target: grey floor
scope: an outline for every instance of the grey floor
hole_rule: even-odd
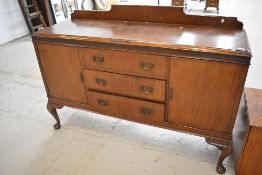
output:
[[[54,121],[45,108],[47,100],[32,43],[28,36],[0,46],[0,171],[0,175],[101,175],[105,174],[112,175],[126,175],[130,174],[153,175],[190,175],[217,174],[215,170],[216,162],[220,152],[214,147],[205,143],[203,138],[120,120],[88,112],[65,108],[58,111],[62,119],[62,128],[57,131],[53,130],[52,125]],[[262,50],[262,32],[261,14],[262,1],[256,0],[252,1],[228,0],[221,0],[221,14],[229,16],[238,16],[239,20],[243,21],[248,34],[253,54],[253,58],[245,85],[251,87],[262,88],[262,83],[261,79],[262,71]],[[192,2],[187,9],[191,13],[200,13],[203,8],[203,3]],[[225,162],[227,169],[226,174],[230,175],[234,174],[232,159],[230,156]],[[213,14],[215,10],[211,9],[206,14]]]

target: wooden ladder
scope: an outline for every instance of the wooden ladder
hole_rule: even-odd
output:
[[[18,2],[24,17],[27,25],[30,32],[31,33],[33,33],[37,31],[41,28],[46,28],[47,26],[41,12],[37,3],[36,0],[32,0],[32,4],[30,4],[28,5],[26,0],[18,0]],[[32,20],[35,19],[38,18],[40,22],[39,23],[41,24],[34,26],[34,22],[33,24]]]

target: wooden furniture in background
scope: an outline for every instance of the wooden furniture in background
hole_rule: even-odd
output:
[[[234,129],[233,139],[233,143],[235,163],[235,169],[236,175],[250,175],[248,174],[256,175],[260,175],[262,171],[261,161],[262,153],[262,90],[258,89],[246,88],[245,91],[245,103],[239,116]]]
[[[49,26],[53,25],[57,23],[56,20],[55,15],[53,11],[51,0],[37,0],[39,7],[45,20],[47,24],[47,26]]]
[[[40,10],[36,1],[37,0],[32,0],[32,4],[27,4],[26,0],[18,0],[18,2],[25,20],[27,25],[30,32],[31,33],[33,33],[37,31],[41,28],[46,28],[47,26]],[[32,19],[35,19],[38,18],[40,23],[39,25],[34,26]]]
[[[172,4],[171,2],[172,6],[178,6],[176,7],[180,6],[184,6],[184,0],[172,0]]]
[[[217,13],[219,13],[219,0],[206,0],[205,9],[204,7],[204,12],[206,12],[207,8],[212,7],[216,8],[217,9]]]
[[[226,170],[222,163],[225,158],[232,153],[232,132],[243,88],[251,57],[251,53],[242,23],[231,17],[210,17],[186,15],[181,7],[133,6],[112,6],[111,11],[76,11],[71,15],[71,19],[38,32],[32,35],[33,40],[40,68],[46,89],[48,100],[47,108],[57,121],[54,127],[58,130],[61,125],[56,110],[65,106],[98,112],[120,118],[193,134],[205,137],[207,142],[216,146],[222,151],[217,164],[217,172],[224,173]]]

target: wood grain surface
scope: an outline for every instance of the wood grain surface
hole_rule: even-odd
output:
[[[146,78],[140,77],[123,75],[119,74],[105,72],[89,70],[86,70],[84,73],[85,84],[87,89],[95,90],[112,93],[115,94],[145,99],[162,102],[165,102],[165,93],[166,83],[165,81]]]
[[[208,26],[218,28],[242,29],[243,25],[242,22],[238,21],[236,17],[211,16],[207,16],[189,15],[183,11],[183,7],[161,6],[150,6],[128,5],[113,5],[109,11],[97,11],[75,10],[74,13],[70,15],[72,19],[90,19],[103,20],[101,19],[110,20],[126,21],[149,22],[156,23],[175,24],[193,25],[200,26]],[[224,19],[223,23],[220,19]]]
[[[175,124],[178,124],[220,132],[232,133],[228,129],[232,119],[236,117],[236,115],[233,111],[237,93],[238,94],[242,94],[242,90],[238,91],[238,87],[242,85],[241,76],[241,69],[244,68],[239,65],[206,61],[183,59],[178,59],[172,58],[170,66],[170,88],[173,88],[173,96],[169,102],[169,114],[168,121]]]
[[[38,43],[37,47],[43,71],[44,78],[46,82],[49,93],[50,96],[70,100],[75,102],[82,103],[86,104],[87,102],[84,87],[82,83],[80,78],[81,68],[80,61],[78,57],[78,49],[74,47],[62,46],[58,45],[46,44],[42,44]]]
[[[181,8],[173,7],[130,6],[113,6],[110,12],[96,11],[76,11],[71,20],[68,20],[62,23],[57,24],[33,34],[32,37],[36,39],[47,38],[53,38],[65,40],[71,40],[73,39],[80,42],[87,41],[106,43],[115,43],[123,45],[138,46],[142,46],[188,50],[213,53],[222,53],[234,55],[251,56],[251,53],[245,32],[242,28],[242,23],[237,21],[236,18],[223,17],[195,16],[185,14]],[[120,17],[126,15],[128,11],[139,11],[126,19]]]
[[[250,175],[248,174],[256,175],[260,175],[262,171],[262,167],[260,162],[262,155],[262,126],[261,122],[262,116],[262,110],[261,112],[262,102],[261,98],[262,96],[262,90],[260,89],[249,88],[245,88],[245,95],[244,97],[245,103],[241,106],[237,120],[234,130],[233,139],[234,152],[235,166],[236,175]]]
[[[260,127],[262,127],[262,90],[260,89],[248,88],[246,89],[245,90],[245,98],[246,98],[249,117],[249,122],[251,126]]]
[[[162,123],[164,119],[164,106],[165,105],[156,103],[145,101],[122,97],[113,95],[110,95],[102,93],[93,92],[89,91],[88,93],[90,109],[97,112],[117,116],[115,117],[126,118],[135,121],[140,121],[150,123]]]
[[[89,69],[105,71],[118,73],[148,77],[166,80],[167,76],[167,68],[169,59],[167,57],[156,55],[127,52],[110,50],[84,48],[80,48],[79,53],[85,68]],[[104,59],[101,63],[94,61],[94,57],[101,57]],[[147,64],[153,67],[143,67]]]

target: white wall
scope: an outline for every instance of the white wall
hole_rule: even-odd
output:
[[[18,3],[17,0],[0,0],[0,45],[2,44],[18,38],[26,35],[30,33],[29,32],[26,24],[21,11]]]

